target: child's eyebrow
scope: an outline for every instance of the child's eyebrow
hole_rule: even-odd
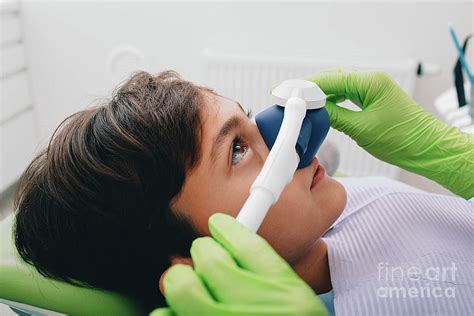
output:
[[[240,116],[235,115],[228,119],[222,126],[219,131],[217,135],[214,139],[213,144],[211,150],[210,159],[211,157],[211,163],[214,164],[216,160],[219,149],[222,145],[224,140],[232,133],[232,131],[240,127],[243,123],[243,118]]]

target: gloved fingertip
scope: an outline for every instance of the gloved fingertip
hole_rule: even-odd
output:
[[[191,266],[184,264],[176,264],[167,270],[167,271],[163,279],[163,288],[165,292],[171,288],[169,287],[175,287],[180,284],[183,280],[185,280],[184,276],[193,273],[193,268]]]
[[[327,101],[325,108],[329,115],[331,126],[336,129],[342,132],[346,132],[348,128],[357,128],[358,122],[357,117],[359,112],[353,111],[339,106],[331,101]]]
[[[213,229],[223,229],[234,226],[238,223],[235,218],[227,214],[221,213],[216,213],[209,217],[208,224],[209,228],[212,234]]]
[[[169,308],[159,308],[154,310],[148,315],[151,316],[175,316],[174,312]]]
[[[196,239],[192,242],[192,244],[190,249],[190,253],[196,269],[200,267],[201,265],[199,261],[200,259],[207,258],[212,254],[216,254],[216,242],[210,237],[201,237]]]
[[[336,103],[328,98],[326,101],[325,108],[328,113],[330,117],[334,116],[334,112],[338,110],[337,107]]]
[[[203,236],[205,237],[200,237],[193,240],[191,247],[191,253],[192,251],[192,250],[206,245],[212,240],[212,238],[207,236]]]
[[[209,230],[213,238],[222,244],[227,245],[234,244],[240,242],[242,242],[243,238],[248,238],[255,235],[246,227],[239,222],[233,217],[227,214],[217,213],[212,216],[209,220]]]

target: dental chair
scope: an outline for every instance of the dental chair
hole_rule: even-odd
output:
[[[0,304],[5,304],[15,313],[22,316],[57,315],[112,315],[116,316],[125,315],[129,316],[138,315],[146,315],[146,311],[136,302],[129,298],[119,294],[107,291],[80,287],[63,282],[47,278],[41,275],[31,266],[21,261],[16,251],[12,237],[12,230],[14,219],[13,213],[0,221]],[[335,172],[339,164],[339,151],[333,143],[325,142],[316,156],[326,168],[329,175],[343,176],[345,175]],[[326,306],[330,315],[334,315],[333,295],[332,291],[318,296]]]
[[[13,213],[0,222],[0,303],[7,305],[17,314],[22,316],[33,315],[117,315],[146,315],[144,309],[138,304],[132,300],[116,293],[87,288],[83,288],[47,278],[41,275],[32,267],[21,261],[16,252],[12,238],[12,228],[14,217]]]

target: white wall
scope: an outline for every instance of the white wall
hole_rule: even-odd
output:
[[[205,47],[236,53],[285,56],[310,56],[315,59],[333,57],[366,59],[377,58],[415,58],[422,61],[439,64],[443,71],[440,76],[419,78],[415,95],[416,100],[431,111],[434,98],[444,90],[452,86],[451,72],[456,55],[447,27],[451,21],[461,37],[473,31],[474,9],[473,1],[436,3],[426,2],[402,3],[288,3],[284,4],[262,3],[227,3],[187,4],[179,3],[121,2],[109,3],[72,1],[64,2],[34,1],[22,1],[22,8],[33,99],[38,110],[39,138],[44,141],[64,117],[84,107],[97,98],[109,95],[118,79],[108,72],[106,65],[109,54],[118,46],[133,46],[143,54],[147,71],[158,72],[167,69],[175,69],[187,79],[198,82],[203,82],[200,54]],[[470,64],[474,65],[474,42],[469,53]],[[127,68],[121,72],[129,73]]]
[[[37,131],[35,123],[34,108],[29,92],[28,71],[26,64],[25,54],[21,26],[21,14],[18,9],[18,3],[13,1],[0,1],[0,201],[6,191],[12,191],[12,186],[33,157],[37,142]]]

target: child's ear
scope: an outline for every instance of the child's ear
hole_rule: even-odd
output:
[[[162,273],[159,280],[159,287],[160,291],[164,296],[164,288],[163,283],[164,277],[167,272],[173,265],[178,264],[184,264],[189,265],[193,267],[193,263],[191,258],[185,257],[173,257],[171,260],[171,266]]]

